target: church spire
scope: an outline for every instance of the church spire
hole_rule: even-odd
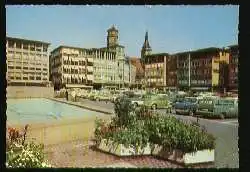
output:
[[[150,55],[152,50],[149,43],[148,36],[148,31],[146,31],[144,44],[143,45],[141,51],[141,59],[144,64],[145,60],[145,57],[148,55]]]
[[[148,39],[148,31],[146,31],[144,44],[143,45],[143,49],[151,49]]]
[[[148,41],[148,31],[146,31],[145,40],[146,41]]]

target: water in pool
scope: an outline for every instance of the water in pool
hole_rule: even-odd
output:
[[[31,122],[51,122],[67,118],[74,118],[90,116],[102,115],[103,114],[97,112],[91,111],[81,108],[74,106],[61,103],[47,99],[39,98],[33,98],[31,99],[8,99],[7,102],[7,120],[10,121],[17,122],[21,124]]]

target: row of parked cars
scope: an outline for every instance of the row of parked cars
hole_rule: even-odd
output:
[[[236,118],[238,115],[238,98],[228,97],[222,97],[224,98],[214,96],[212,97],[186,97],[179,101],[175,102],[174,106],[173,107],[173,111],[177,114],[186,114],[191,116],[196,115],[205,116],[203,117],[212,118]]]
[[[163,108],[167,109],[167,112],[172,113],[194,116],[194,115],[201,116],[208,118],[237,118],[238,114],[238,97],[221,97],[217,96],[212,93],[206,93],[208,94],[202,93],[197,95],[193,95],[191,98],[187,93],[180,92],[175,93],[159,94],[148,94],[133,96],[130,98],[133,105],[136,106],[144,105],[152,109]]]
[[[107,89],[99,90],[93,90],[75,89],[76,95],[77,98],[81,98],[88,99],[95,101],[109,101],[114,102],[118,97],[123,96],[127,96],[135,107],[144,105],[154,110],[159,109],[166,109],[168,113],[174,113],[178,114],[194,116],[194,115],[201,116],[209,118],[233,118],[238,116],[238,97],[221,97],[210,92],[204,93],[193,94],[192,96],[185,92],[172,92],[162,93],[146,92],[142,90],[133,91],[125,90],[105,90]],[[71,89],[69,95],[72,91]]]

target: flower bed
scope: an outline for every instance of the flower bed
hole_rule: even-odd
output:
[[[120,156],[127,155],[139,155],[145,154],[149,155],[150,149],[152,154],[158,156],[181,163],[188,164],[214,161],[214,156],[215,138],[199,126],[182,122],[174,117],[166,116],[161,116],[152,112],[147,110],[144,106],[137,109],[131,108],[132,104],[127,100],[116,100],[115,107],[116,117],[111,120],[111,123],[107,124],[102,121],[97,121],[97,126],[95,132],[97,143],[97,147],[107,152],[113,153]],[[103,144],[107,141],[107,144]]]
[[[18,130],[14,128],[8,128],[8,132],[6,140],[6,167],[9,168],[16,168],[20,167],[25,168],[30,168],[51,167],[51,166],[45,159],[44,153],[43,149],[44,149],[43,145],[34,143],[34,142],[27,143],[25,142],[28,125],[26,125],[24,130],[22,134],[19,130]]]

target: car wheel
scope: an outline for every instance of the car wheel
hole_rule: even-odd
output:
[[[158,109],[157,108],[157,105],[155,104],[154,104],[150,107],[154,110]]]

